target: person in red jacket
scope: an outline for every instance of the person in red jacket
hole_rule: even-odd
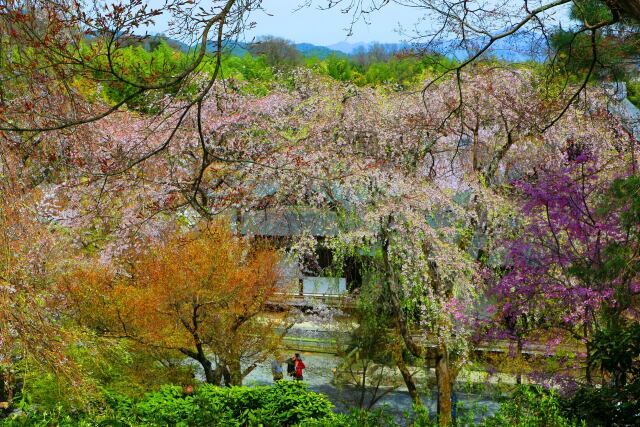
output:
[[[294,378],[297,380],[303,380],[303,371],[306,367],[304,363],[301,358],[299,353],[295,353],[294,359],[295,361],[295,374]]]

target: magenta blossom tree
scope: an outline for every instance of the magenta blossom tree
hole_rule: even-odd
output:
[[[633,315],[632,297],[640,292],[640,282],[637,276],[615,267],[617,256],[614,248],[626,245],[630,236],[620,218],[625,206],[606,206],[606,196],[614,180],[627,176],[632,172],[624,170],[622,158],[604,163],[587,150],[571,145],[564,166],[555,170],[543,171],[531,182],[521,181],[516,184],[526,198],[522,211],[524,218],[524,229],[522,234],[509,243],[506,272],[493,289],[499,308],[497,315],[503,331],[518,341],[519,349],[527,337],[545,337],[548,344],[571,343],[584,345],[583,357],[586,363],[585,379],[588,384],[592,381],[590,366],[591,346],[594,332],[605,324]]]

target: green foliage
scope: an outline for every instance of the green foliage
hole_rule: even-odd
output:
[[[73,361],[76,378],[72,379],[39,370],[24,362],[13,365],[18,370],[19,378],[24,381],[21,398],[29,404],[37,404],[42,410],[53,411],[60,407],[68,408],[91,406],[92,402],[101,398],[100,389],[108,389],[112,394],[138,398],[150,391],[157,390],[164,384],[190,384],[194,382],[193,365],[183,363],[183,357],[170,351],[150,350],[133,346],[121,341],[89,341],[91,337],[86,337],[86,345],[68,348],[65,355]],[[82,391],[74,380],[81,378]]]
[[[399,426],[394,417],[384,408],[378,408],[373,410],[367,410],[355,409],[347,414],[339,414],[330,420],[307,420],[299,424],[302,427],[395,427]]]
[[[35,372],[30,372],[25,375],[26,379],[20,398],[24,404],[36,403],[46,411],[53,413],[63,411],[63,408],[69,409],[82,403],[77,400],[78,396],[68,392],[71,388],[69,384],[61,378],[51,373]],[[27,376],[29,373],[32,377]]]
[[[303,63],[303,55],[298,50],[292,42],[284,39],[271,36],[267,36],[249,46],[249,51],[258,57],[264,60],[268,66],[281,71],[287,71]]]
[[[609,28],[605,27],[596,33],[595,38],[596,56],[594,64],[594,58],[591,33],[581,29],[559,30],[554,33],[551,38],[551,45],[557,56],[553,64],[569,75],[584,74],[592,67],[594,71],[592,77],[604,78],[609,75],[619,80],[626,80],[628,75],[628,64],[640,51],[640,40],[636,31],[626,31],[622,29],[611,32]],[[570,15],[573,20],[578,21],[580,26],[585,25],[593,26],[600,23],[613,22],[613,15],[610,9],[603,0],[579,0],[573,2]]]
[[[611,11],[604,1],[600,0],[574,0],[570,12],[570,17],[575,20],[592,25],[605,21],[610,21],[613,17]]]
[[[180,74],[183,70],[191,64],[194,59],[194,54],[188,55],[172,48],[163,40],[151,51],[146,50],[141,46],[130,46],[114,51],[110,59],[102,55],[93,58],[95,70],[105,70],[111,68],[115,71],[116,75],[108,74],[102,71],[94,71],[94,78],[104,80],[101,90],[104,97],[115,104],[129,98],[127,104],[130,108],[148,112],[147,105],[158,100],[164,94],[159,92],[154,92],[148,95],[131,98],[138,90],[138,85],[159,85],[172,80],[173,76]],[[177,85],[172,85],[164,90],[165,93],[174,95],[182,88]],[[95,46],[88,45],[84,47],[87,57]],[[154,99],[148,99],[150,95]]]
[[[623,387],[581,387],[574,396],[564,402],[567,412],[577,418],[586,420],[586,424],[590,426],[615,425],[623,426],[640,425],[640,380]]]
[[[331,55],[324,62],[326,74],[338,81],[351,81],[360,82],[362,79],[358,72],[355,68],[354,65],[348,58]]]
[[[0,425],[9,426],[84,425],[161,426],[169,425],[180,426],[202,425],[221,426],[273,426],[296,425],[313,419],[331,426],[335,416],[332,411],[332,405],[324,395],[308,391],[305,384],[293,381],[280,381],[275,386],[222,388],[210,385],[203,385],[195,389],[193,395],[185,395],[181,386],[163,386],[159,391],[146,394],[142,399],[134,399],[111,393],[105,393],[103,405],[99,413],[73,413],[61,407],[50,410],[42,410],[35,406],[26,407],[23,413],[0,421]]]
[[[226,52],[221,59],[219,78],[226,80],[230,88],[258,95],[266,95],[275,84],[290,86],[291,70],[296,67],[305,67],[339,81],[349,82],[359,86],[391,85],[399,89],[409,87],[422,81],[427,74],[441,71],[451,66],[451,61],[444,57],[433,55],[418,56],[414,55],[388,55],[382,59],[373,56],[364,62],[346,56],[330,55],[324,59],[314,58],[303,59],[300,53],[288,42],[278,39],[267,39],[252,46],[251,51],[255,54],[246,53],[241,56]],[[198,51],[185,52],[168,44],[166,40],[160,39],[152,43],[134,44],[114,50],[111,57],[94,54],[101,49],[98,45],[88,44],[82,46],[83,56],[91,58],[90,65],[93,70],[93,78],[101,82],[100,87],[90,89],[81,81],[75,83],[88,99],[100,98],[112,104],[126,100],[129,108],[146,113],[155,113],[159,101],[167,95],[183,99],[197,93],[198,76],[213,74],[216,68],[217,59],[207,54],[196,70],[195,76],[157,90],[147,92],[143,95],[134,96],[141,85],[161,86],[171,81],[194,62]]]
[[[481,426],[488,427],[507,427],[516,426],[527,427],[531,426],[558,427],[565,427],[584,426],[584,422],[577,422],[567,417],[563,412],[558,394],[552,390],[546,390],[539,386],[531,386],[519,388],[508,401],[502,403],[500,410],[494,415],[484,420]]]
[[[612,327],[600,330],[595,333],[592,348],[591,362],[594,367],[599,367],[603,370],[611,375],[615,385],[622,386],[626,385],[629,377],[640,381],[640,324],[636,323],[632,323],[628,325],[622,325],[616,322]]]
[[[374,85],[378,84],[389,83],[404,87],[408,87],[415,83],[423,76],[425,69],[425,63],[415,58],[409,57],[400,59],[393,58],[385,62],[378,62],[371,64],[365,73],[365,80],[367,84]]]
[[[38,411],[28,408],[18,416],[11,417],[4,419],[0,418],[0,425],[9,427],[40,427],[59,426],[63,427],[72,426],[76,427],[95,426],[96,424],[83,419],[79,419],[77,415],[69,412],[63,406],[59,406],[51,410],[46,410]]]
[[[105,99],[112,103],[118,103],[134,94],[137,90],[136,84],[159,84],[178,74],[194,61],[195,56],[194,52],[187,53],[171,48],[166,42],[161,41],[154,50],[146,50],[140,46],[131,46],[119,49],[117,55],[114,59],[115,68],[128,77],[126,82],[107,76],[101,90]],[[246,54],[244,56],[224,55],[221,60],[221,64],[218,74],[219,78],[228,79],[232,87],[237,82],[250,82],[250,85],[242,85],[235,88],[259,95],[268,93],[270,85],[276,82],[273,69],[263,56],[256,57]],[[135,97],[127,102],[127,107],[148,113],[153,113],[148,106],[159,100],[160,96],[168,95],[184,97],[196,92],[196,83],[192,81],[186,81],[178,85],[173,85],[161,91],[155,92],[151,95],[147,94],[143,97]],[[211,76],[216,70],[216,57],[206,56],[197,71]],[[106,64],[102,64],[102,68],[106,68]],[[99,72],[95,77],[101,77]]]
[[[221,65],[221,77],[225,79],[232,79],[231,85],[233,85],[233,81],[242,82],[248,82],[252,84],[240,86],[242,91],[258,95],[266,95],[269,91],[272,84],[276,82],[276,77],[272,68],[267,63],[264,57],[255,57],[247,54],[243,56],[227,55],[223,57]],[[214,64],[210,61],[204,66],[205,70],[210,73],[214,71]]]
[[[399,89],[410,87],[422,81],[427,74],[441,71],[451,66],[451,61],[444,57],[434,56],[424,56],[420,57],[409,55],[403,57],[395,56],[388,59],[369,62],[365,65],[356,63],[352,58],[333,55],[322,61],[314,61],[316,69],[336,80],[353,83],[359,86],[369,85],[374,86],[390,84]]]
[[[609,272],[609,277],[623,277],[631,279],[640,275],[640,265],[637,261],[637,255],[640,248],[640,197],[640,176],[632,175],[626,178],[614,181],[602,204],[601,209],[608,213],[620,212],[620,222],[626,236],[619,241],[608,246],[605,251],[608,261],[605,266]],[[615,298],[619,301],[620,309],[625,307],[631,302],[633,290],[622,286]]]
[[[635,34],[624,37],[598,33],[595,39],[596,47],[596,62],[593,66],[594,70],[592,77],[601,77],[610,76],[614,78],[624,80],[627,75],[627,64],[629,60],[640,52],[640,41]],[[552,46],[557,52],[557,62],[566,73],[573,74],[586,73],[591,67],[594,59],[591,36],[584,33],[577,34],[573,31],[559,31],[552,36]]]
[[[640,176],[633,175],[624,179],[619,179],[614,182],[610,190],[609,198],[605,204],[611,208],[618,206],[623,206],[628,205],[628,208],[623,211],[621,218],[622,222],[629,232],[634,233],[637,237],[640,233],[640,199],[637,194],[640,194]]]
[[[626,80],[627,90],[627,97],[636,107],[640,107],[640,82],[636,80]]]

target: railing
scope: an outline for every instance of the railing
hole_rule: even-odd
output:
[[[301,293],[276,293],[269,301],[270,305],[308,306],[319,303],[332,307],[349,309],[354,308],[354,303],[345,295],[311,293],[299,294]]]
[[[284,346],[289,349],[296,349],[305,351],[336,354],[338,350],[338,340],[334,338],[310,338],[291,335],[287,335],[283,339]],[[477,353],[510,353],[515,345],[512,341],[502,340],[490,344],[478,346],[473,350]],[[550,352],[548,346],[542,343],[524,343],[521,352],[524,355],[539,356],[545,356]],[[578,346],[572,346],[564,345],[554,347],[554,352],[560,351],[568,353],[575,353],[585,351]],[[437,344],[414,334],[413,339],[425,348],[432,349],[437,348]],[[313,331],[316,332],[322,332],[324,335],[331,334],[326,331]],[[346,340],[345,333],[340,333],[344,336],[340,337]]]
[[[317,353],[337,354],[338,350],[337,342],[334,340],[317,339],[311,338],[288,336],[283,337],[283,346],[288,349],[295,350]]]

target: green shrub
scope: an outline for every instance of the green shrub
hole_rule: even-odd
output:
[[[627,90],[628,98],[636,107],[640,107],[640,82],[633,80],[628,80],[627,83]]]
[[[222,388],[210,385],[203,385],[197,388],[192,395],[185,395],[180,386],[163,386],[159,391],[147,394],[141,399],[137,400],[107,393],[105,397],[106,405],[98,416],[85,413],[70,414],[61,408],[57,411],[41,410],[34,406],[17,415],[0,422],[4,426],[48,426],[52,425],[79,426],[97,425],[104,426],[192,426],[196,425],[219,426],[290,426],[311,420],[333,425],[336,418],[332,411],[332,405],[324,395],[308,391],[305,384],[292,381],[280,381],[275,386]]]
[[[586,424],[590,426],[613,425],[625,426],[640,425],[640,381],[636,381],[624,387],[603,387],[599,388],[591,387],[584,387],[578,390],[576,394],[565,402],[567,411],[577,418],[579,418],[587,420]]]
[[[339,414],[331,418],[319,419],[311,419],[305,420],[300,423],[300,427],[398,427],[399,425],[391,414],[384,408],[377,408],[372,410],[354,409],[349,414]]]
[[[513,426],[530,427],[571,427],[584,426],[585,422],[577,422],[567,417],[563,412],[558,394],[552,390],[547,390],[539,386],[526,386],[520,388],[512,395],[510,399],[502,404],[499,411],[491,417],[487,418],[483,421],[482,426],[487,427],[509,427]]]
[[[305,384],[291,381],[280,381],[275,386],[223,388],[209,385],[204,385],[196,389],[192,396],[184,396],[181,388],[176,386],[165,386],[159,392],[147,394],[144,399],[137,403],[128,417],[121,417],[122,420],[151,425],[207,425],[230,426],[253,425],[273,426],[294,425],[308,419],[327,420],[333,419],[332,405],[324,395],[308,391]]]

